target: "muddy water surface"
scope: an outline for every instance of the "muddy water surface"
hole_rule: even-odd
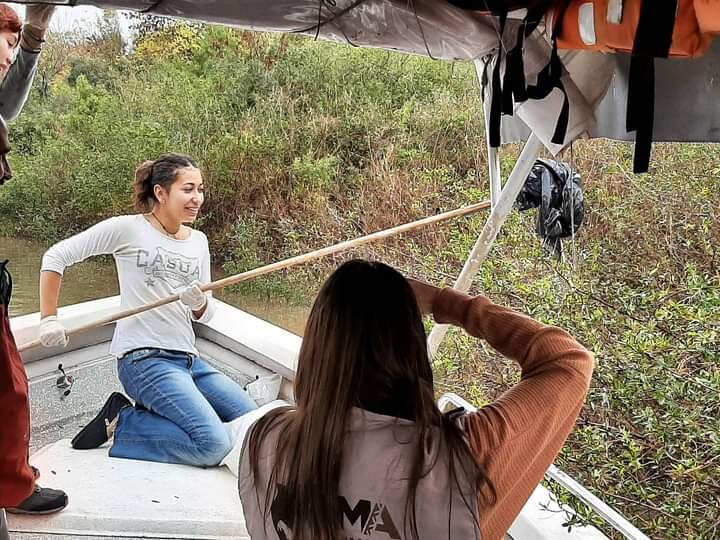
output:
[[[14,285],[10,308],[11,317],[39,311],[38,288],[39,274],[42,256],[46,248],[42,243],[0,236],[0,261],[11,260],[8,267],[12,275]],[[114,263],[110,257],[97,257],[71,267],[66,271],[62,285],[60,305],[68,305],[118,294],[117,276]],[[307,307],[291,305],[278,299],[274,299],[243,296],[225,289],[216,294],[219,299],[300,335],[303,330],[308,311]],[[217,275],[213,279],[217,279],[224,276]]]

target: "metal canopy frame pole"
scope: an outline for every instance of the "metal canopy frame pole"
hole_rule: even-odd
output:
[[[486,223],[481,233],[472,249],[458,278],[452,287],[465,293],[469,290],[472,280],[490,251],[499,231],[513,207],[515,201],[542,147],[542,142],[532,133],[527,140],[507,182],[500,193],[497,204],[493,207]],[[448,325],[436,324],[433,328],[428,338],[428,349],[431,356],[435,355],[448,329]]]
[[[498,149],[490,147],[489,126],[491,88],[488,85],[483,103],[487,151],[491,199],[491,212],[481,233],[471,251],[453,288],[467,293],[474,277],[490,251],[500,229],[508,216],[519,193],[542,147],[540,140],[532,132],[526,141],[520,156],[515,164],[506,184],[502,186],[500,165]],[[448,325],[436,324],[428,337],[428,352],[434,357],[448,329]],[[474,63],[479,84],[482,86],[483,74],[485,67],[482,61],[476,59]]]
[[[490,192],[491,208],[494,208],[499,202],[502,186],[500,172],[500,165],[498,148],[494,148],[490,147],[488,142],[488,162],[490,182]]]

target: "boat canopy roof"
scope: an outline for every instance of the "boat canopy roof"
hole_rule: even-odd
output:
[[[221,0],[54,0],[58,5],[88,5],[108,9],[131,10],[165,16],[230,25],[250,30],[303,34],[356,46],[373,47],[422,55],[445,60],[463,59],[477,61],[479,70],[499,49],[499,23],[497,18],[486,13],[458,8],[445,0]],[[562,79],[570,105],[568,128],[562,145],[551,142],[556,123],[563,105],[563,94],[557,89],[542,99],[530,100],[515,105],[515,115],[503,117],[501,130],[503,143],[525,139],[532,131],[551,152],[556,153],[574,139],[586,136],[633,141],[634,134],[626,132],[625,126],[628,85],[629,55],[584,51],[561,51],[561,58],[566,72]],[[656,63],[655,122],[652,140],[683,142],[720,142],[720,44],[716,42],[704,57],[692,59],[658,59]],[[548,62],[551,52],[549,33],[541,23],[525,41],[523,55],[526,79],[530,85]],[[520,22],[511,12],[503,33],[503,44],[514,44]]]

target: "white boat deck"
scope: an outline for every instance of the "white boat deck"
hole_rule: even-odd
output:
[[[46,516],[9,516],[10,529],[23,540],[66,538],[88,539],[88,533],[94,538],[123,538],[249,540],[237,487],[237,479],[227,467],[204,468],[112,458],[107,455],[108,445],[89,451],[72,450],[69,439],[62,439],[48,446],[33,456],[32,461],[52,482],[52,487],[61,488],[70,494],[68,507],[61,512]],[[566,538],[570,540],[599,540],[607,538],[594,527],[574,527],[570,533],[562,526],[567,517],[558,504],[552,501],[543,487],[538,486],[509,532],[509,539],[552,540]]]
[[[203,469],[196,467],[111,458],[107,456],[108,446],[86,451],[72,450],[69,439],[64,439],[42,449],[31,459],[34,465],[44,471],[47,476],[46,484],[65,489],[69,494],[69,506],[61,512],[45,516],[9,516],[10,529],[17,533],[53,534],[63,537],[91,534],[103,538],[208,539],[249,539],[237,490],[237,478],[225,467]]]

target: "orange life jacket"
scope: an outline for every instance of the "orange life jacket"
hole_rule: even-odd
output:
[[[716,0],[694,0],[693,4],[700,31],[705,34],[713,34],[720,33],[720,1]]]
[[[555,13],[562,17],[558,34],[558,47],[566,49],[580,49],[629,53],[633,52],[636,40],[636,34],[641,17],[643,0],[571,0],[564,10],[556,8]],[[720,0],[677,0],[671,42],[667,56],[676,57],[700,57],[710,46],[714,33],[720,32]]]
[[[568,0],[553,10],[553,25],[559,48],[593,50],[609,52],[628,53],[632,55],[628,77],[628,93],[626,127],[628,132],[636,131],[634,162],[634,172],[644,172],[648,170],[651,147],[654,116],[654,63],[656,58],[678,57],[691,58],[700,56],[708,50],[715,33],[720,32],[720,0]]]

